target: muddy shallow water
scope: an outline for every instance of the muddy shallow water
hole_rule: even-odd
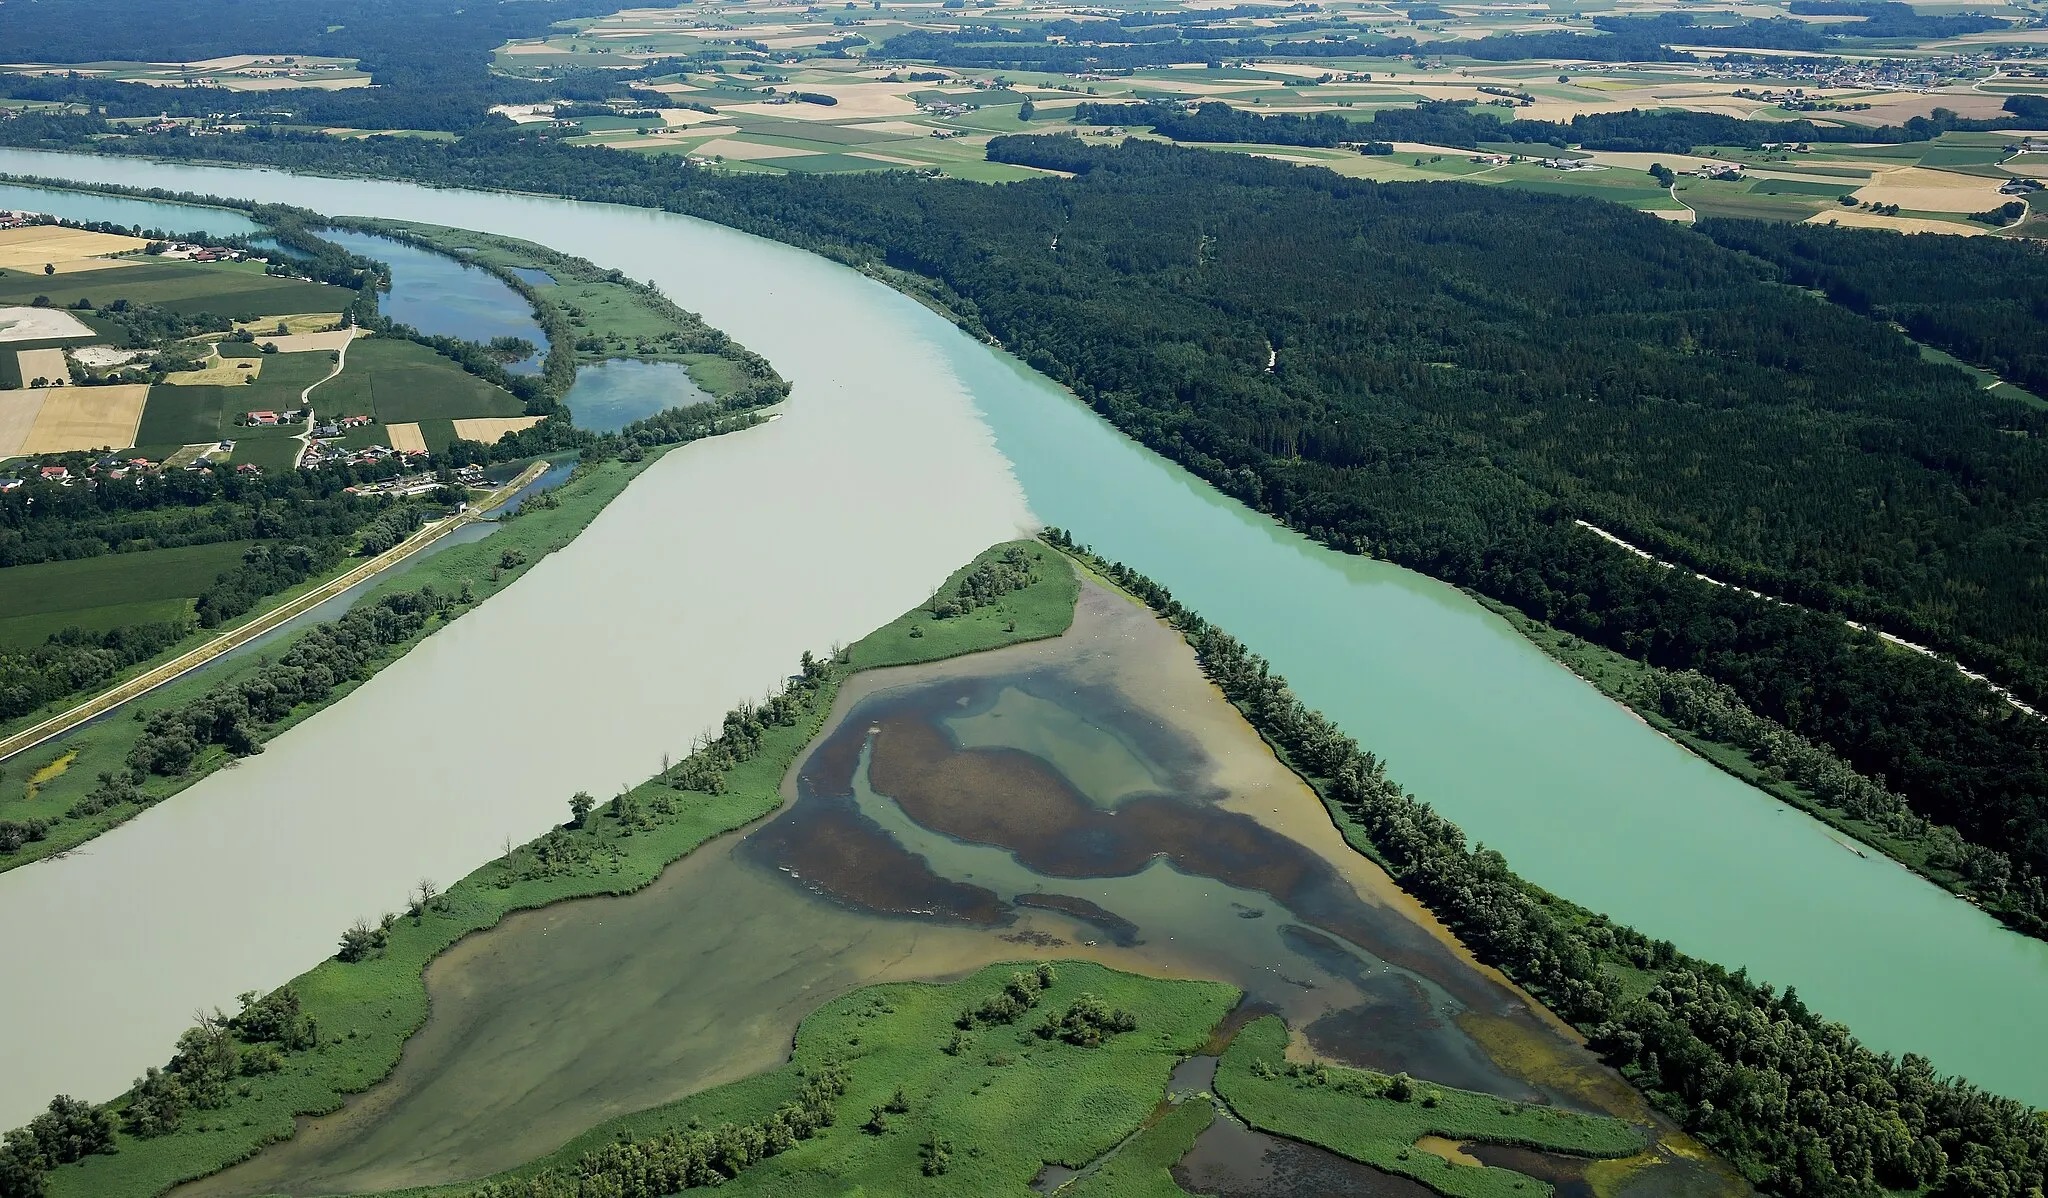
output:
[[[434,1013],[392,1077],[335,1115],[306,1122],[298,1138],[183,1194],[339,1193],[453,1181],[485,1175],[543,1153],[597,1122],[767,1068],[783,1059],[798,1020],[826,999],[869,981],[954,977],[993,960],[1077,956],[1159,976],[1222,978],[1288,1018],[1320,1055],[1515,1097],[1639,1113],[1634,1095],[1504,979],[1479,965],[1377,869],[1346,846],[1317,801],[1201,676],[1181,638],[1125,599],[1088,584],[1072,630],[1062,638],[925,666],[871,672],[850,680],[821,736],[791,774],[782,811],[679,862],[643,892],[522,913],[456,947],[428,970]]]

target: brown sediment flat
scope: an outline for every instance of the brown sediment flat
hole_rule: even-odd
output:
[[[1499,1060],[1457,1018],[1474,1012],[1582,1071],[1602,1072],[1584,1048],[1536,1013],[1526,997],[1480,967],[1342,842],[1317,801],[1197,672],[1187,646],[1138,607],[1091,582],[1065,637],[939,663],[864,674],[848,681],[820,739],[784,780],[787,806],[746,831],[709,843],[631,897],[582,900],[513,916],[445,953],[426,972],[433,1013],[390,1077],[333,1115],[303,1122],[299,1136],[180,1194],[340,1193],[462,1182],[541,1156],[596,1123],[763,1070],[784,1059],[797,1022],[820,1004],[861,984],[956,977],[989,962],[1048,956],[1088,959],[1153,976],[1221,978],[1302,1027],[1346,1010],[1364,1013],[1315,1045],[1323,1054],[1516,1097],[1581,1104],[1580,1088],[1523,1074],[1524,1052]],[[946,716],[984,709],[1015,685],[1113,737],[1160,785],[1102,807],[1047,761],[996,744],[960,749],[944,735]],[[1101,934],[1110,919],[1129,923],[1128,944]]]
[[[1013,901],[1019,907],[1031,907],[1062,912],[1080,921],[1101,929],[1119,947],[1130,947],[1140,943],[1136,924],[1088,900],[1074,896],[1048,893],[1018,895]]]
[[[1003,847],[1048,878],[1133,874],[1162,853],[1179,869],[1272,895],[1306,918],[1392,964],[1433,979],[1468,1009],[1489,1014],[1497,1042],[1519,1033],[1574,1054],[1580,1066],[1611,1078],[1577,1043],[1576,1036],[1495,971],[1480,965],[1449,931],[1371,862],[1348,847],[1315,794],[1285,767],[1202,673],[1183,638],[1130,601],[1089,579],[1082,589],[1074,627],[1061,638],[945,662],[863,675],[848,687],[810,756],[797,769],[798,791],[807,801],[845,796],[861,746],[873,737],[870,782],[920,824],[955,839]],[[1162,765],[1168,790],[1100,809],[1041,757],[1001,748],[956,749],[939,723],[948,714],[986,698],[989,679],[1023,679],[1036,673],[1044,690],[1085,705]],[[1314,1038],[1324,1053],[1365,1065],[1418,1069],[1417,1060],[1386,1056],[1388,1016],[1405,1007],[1401,1027],[1435,1022],[1427,996],[1382,983],[1374,1018],[1326,1023]],[[829,891],[851,884],[850,875],[808,873],[806,878]],[[1526,1081],[1557,1099],[1589,1088]]]

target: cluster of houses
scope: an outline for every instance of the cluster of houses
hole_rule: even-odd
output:
[[[210,246],[185,242],[169,242],[153,248],[149,251],[161,257],[198,262],[212,262],[217,261],[267,263],[268,259],[235,248]]]
[[[338,437],[350,430],[373,423],[370,416],[352,415],[340,417],[314,427],[311,435],[316,438],[331,438]]]
[[[48,219],[44,214],[28,211],[20,211],[0,209],[0,231],[24,227],[44,222]]]
[[[266,427],[302,423],[310,416],[307,410],[296,409],[282,412],[267,410],[248,411],[241,423],[250,426],[261,426]]]
[[[109,452],[88,463],[80,473],[74,473],[71,468],[63,465],[44,465],[32,467],[29,475],[39,481],[69,487],[83,482],[89,484],[98,480],[115,480],[155,473],[161,468],[161,464],[144,457],[126,457]],[[25,486],[28,478],[19,476],[0,477],[0,494]]]
[[[441,479],[432,473],[413,473],[375,482],[357,485],[344,489],[349,494],[402,497],[427,493],[443,485]],[[484,486],[482,467],[471,465],[454,471],[454,480],[459,486]]]
[[[1986,67],[1997,68],[2001,58],[2014,57],[2017,47],[2000,47],[1996,54],[1948,55],[1919,58],[1846,58],[1831,56],[1791,57],[1732,54],[1718,61],[1723,68],[1715,77],[1727,79],[1774,80],[1798,79],[1820,89],[1835,89],[1923,91],[1958,80],[1977,78]],[[1801,87],[1736,91],[1736,96],[1795,105],[1815,102]]]
[[[401,451],[380,445],[351,448],[340,447],[316,440],[301,457],[300,465],[306,467],[335,464],[344,464],[352,466],[366,466],[395,458],[402,461],[410,457],[426,455],[407,451]]]

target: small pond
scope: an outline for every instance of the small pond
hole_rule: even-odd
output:
[[[565,398],[577,426],[599,432],[617,432],[626,425],[666,409],[710,401],[713,397],[698,387],[683,364],[620,359],[583,367]]]

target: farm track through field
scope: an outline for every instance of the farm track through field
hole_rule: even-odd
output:
[[[275,629],[333,597],[397,565],[459,527],[476,521],[544,473],[549,464],[540,461],[460,514],[427,525],[400,544],[336,578],[149,671],[101,693],[64,712],[0,740],[0,761],[62,736],[95,717],[171,682],[224,654]]]

